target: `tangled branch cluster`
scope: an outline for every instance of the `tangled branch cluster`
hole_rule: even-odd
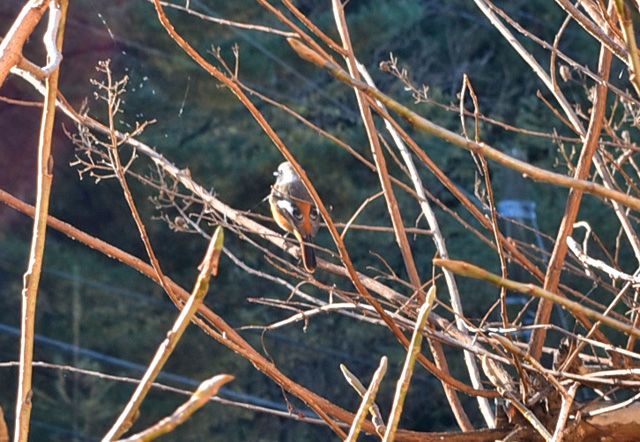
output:
[[[289,393],[301,399],[343,440],[356,440],[361,429],[389,441],[434,441],[443,435],[397,429],[415,364],[420,365],[439,380],[461,431],[455,440],[596,440],[614,435],[616,440],[634,440],[639,433],[640,355],[636,351],[639,327],[640,239],[637,228],[640,205],[640,166],[635,158],[640,150],[634,140],[640,117],[640,66],[629,2],[582,0],[579,7],[567,0],[555,0],[568,17],[551,41],[542,40],[488,0],[473,1],[547,89],[538,95],[563,128],[545,132],[521,128],[482,114],[470,77],[464,77],[457,105],[435,102],[426,86],[416,86],[394,56],[381,69],[398,79],[414,101],[440,107],[462,122],[459,131],[450,131],[379,90],[353,49],[342,1],[331,1],[340,42],[329,37],[289,0],[279,9],[266,0],[257,0],[285,29],[224,21],[227,26],[240,26],[286,38],[296,54],[353,90],[371,151],[364,154],[283,103],[256,92],[243,82],[237,48],[233,67],[215,50],[213,64],[174,29],[159,0],[153,0],[160,23],[181,49],[218,82],[232,91],[286,160],[296,169],[319,209],[334,245],[319,250],[318,272],[311,276],[280,252],[299,257],[297,246],[273,230],[270,219],[235,209],[193,180],[187,169],[181,169],[138,139],[149,122],[138,124],[128,133],[117,129],[127,79],[113,80],[108,62],[97,67],[104,80],[93,81],[97,99],[105,103],[108,121],[104,124],[58,100],[58,107],[77,123],[78,131],[70,137],[79,149],[74,166],[97,180],[118,178],[144,241],[152,266],[131,260],[124,252],[102,245],[109,254],[139,269],[161,285],[178,308],[183,308],[190,296],[163,274],[127,186],[128,175],[158,190],[154,202],[172,229],[206,236],[211,224],[220,225],[265,255],[270,271],[253,268],[226,249],[225,253],[246,272],[285,286],[292,294],[286,301],[262,298],[255,301],[295,312],[290,318],[263,327],[272,330],[331,312],[384,327],[408,353],[387,420],[374,400],[387,363],[384,358],[369,389],[345,370],[345,377],[363,399],[360,409],[352,414],[294,381],[256,350],[212,310],[201,304],[194,320],[211,337],[247,359]],[[252,96],[278,108],[356,158],[379,179],[380,187],[342,223],[337,223],[302,166],[254,102]],[[497,165],[558,189],[568,189],[563,217],[548,251],[508,236],[496,207],[490,168]],[[483,125],[556,144],[567,171],[560,173],[535,166],[482,140]],[[482,208],[447,175],[416,140],[415,133],[424,133],[472,154],[468,161],[478,169]],[[404,271],[392,269],[381,254],[382,271],[358,268],[344,240],[349,230],[358,228],[395,236]],[[500,275],[471,263],[457,261],[439,225],[444,213],[493,250],[500,260]],[[457,282],[460,277],[469,277],[498,288],[495,304],[480,321],[470,318]],[[559,49],[568,22],[578,22],[599,49],[597,72]],[[584,194],[590,194],[619,226],[616,244],[605,244],[598,235],[598,229],[579,217]],[[410,237],[413,233],[432,241],[439,257],[433,261],[435,278],[418,270]],[[377,198],[384,199],[391,226],[365,226],[355,223],[360,213]],[[409,195],[429,229],[405,227],[397,193]],[[456,212],[430,193],[421,180],[427,171],[460,203]],[[475,397],[487,430],[476,430],[460,393]],[[150,160],[157,172],[151,179],[132,170],[138,154]],[[572,329],[551,323],[553,306],[562,306],[575,324]],[[563,273],[593,284],[590,294],[560,280]],[[469,382],[461,380],[449,370],[451,358],[463,360]],[[507,301],[518,292],[529,300],[520,312],[511,313]],[[610,78],[613,57],[625,65],[628,75],[621,79]],[[548,71],[529,49],[529,44],[538,46],[551,57]],[[567,87],[582,85],[583,96],[567,95]],[[515,282],[509,274],[515,268],[529,279]],[[124,145],[134,148],[126,162],[119,159]],[[536,309],[533,323],[524,323],[526,309]],[[108,439],[116,438],[127,428],[115,426]],[[581,244],[574,237],[580,227],[587,232]],[[389,172],[388,159],[397,164],[398,175]],[[431,356],[421,347],[424,336]],[[192,14],[191,8],[168,5]],[[39,81],[21,71],[35,85]],[[467,128],[472,119],[474,132]]]

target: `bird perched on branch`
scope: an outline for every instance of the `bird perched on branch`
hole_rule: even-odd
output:
[[[296,171],[289,162],[284,162],[279,165],[277,170],[273,175],[277,177],[275,183],[272,187],[269,200],[272,215],[277,224],[284,230],[295,235],[300,245],[303,264],[308,273],[314,273],[316,266],[316,260],[314,251],[309,242],[316,235],[319,225],[319,212],[314,202]]]

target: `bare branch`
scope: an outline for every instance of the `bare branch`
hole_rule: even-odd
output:
[[[374,402],[378,391],[387,369],[387,356],[382,356],[380,363],[374,374],[368,389],[365,390],[363,386],[359,382],[345,367],[341,365],[342,370],[352,387],[356,381],[359,384],[357,390],[362,398],[361,404],[357,412],[345,442],[356,442],[361,429],[362,423],[366,418],[369,412],[372,416],[372,420],[379,435],[382,435],[384,431],[384,424],[378,407]]]
[[[218,375],[201,383],[198,388],[189,399],[189,400],[176,409],[172,415],[167,417],[155,424],[151,427],[126,439],[122,439],[122,442],[143,442],[151,441],[174,430],[178,426],[185,422],[197,411],[209,402],[212,396],[216,395],[222,386],[234,379],[234,377],[229,375]]]
[[[49,206],[53,176],[52,136],[55,118],[56,98],[58,91],[59,70],[55,69],[47,79],[45,100],[42,113],[38,149],[38,160],[36,205],[28,268],[24,276],[24,285],[22,293],[21,329],[20,346],[20,363],[15,417],[14,440],[18,442],[26,442],[28,438],[33,395],[32,384],[32,367],[35,333],[36,310],[38,291],[43,263]],[[17,51],[28,36],[29,25],[16,22],[10,33],[16,33],[10,38],[16,38],[13,43],[6,38],[0,48],[0,55],[4,50]],[[60,23],[59,31],[55,37],[56,51],[61,52],[64,36],[64,27],[68,5],[68,0],[61,0],[59,12],[56,4],[50,12],[51,15],[60,14],[55,23]],[[29,2],[22,11],[21,18],[35,26],[38,16],[38,3]],[[0,62],[0,86],[4,80],[2,64]],[[39,4],[43,11],[47,8]],[[21,43],[16,43],[22,38]],[[8,46],[3,45],[8,41]]]
[[[50,4],[49,0],[29,0],[25,5],[4,38],[0,43],[0,87],[3,85],[6,78],[12,68],[20,63],[22,56],[22,50],[24,45],[41,19]]]
[[[600,321],[605,324],[623,333],[640,337],[640,329],[634,327],[630,325],[604,315],[598,312],[583,306],[583,305],[531,284],[526,284],[502,278],[476,266],[462,261],[434,259],[434,265],[445,268],[463,276],[484,280],[498,286],[503,286],[510,290],[545,299],[561,306],[575,314],[581,314],[594,320]]]
[[[575,398],[579,384],[574,382],[570,387],[568,391],[568,395],[562,399],[562,404],[561,409],[559,413],[555,430],[552,436],[551,442],[561,442],[563,438],[563,433],[572,408],[573,402]]]
[[[223,245],[224,237],[222,228],[218,227],[211,239],[192,292],[167,336],[158,349],[139,384],[122,412],[114,424],[102,440],[109,441],[117,439],[133,425],[135,419],[139,414],[139,409],[154,382],[174,350],[189,324],[202,304],[209,290],[209,280],[212,274],[216,276]],[[189,407],[194,411],[186,413],[186,418],[198,408],[202,406],[218,390],[208,387],[204,390],[213,392],[204,398],[205,392],[196,392],[194,396],[203,397],[195,401],[200,404],[197,408]],[[223,383],[221,378],[214,384],[219,386],[231,380],[229,377]],[[163,434],[167,431],[158,433],[156,429],[153,434]],[[200,390],[206,387],[201,386]],[[184,420],[179,420],[180,424]]]
[[[395,436],[398,426],[404,405],[405,398],[408,391],[417,357],[421,350],[421,345],[423,333],[422,331],[426,323],[430,311],[436,298],[436,289],[434,285],[428,292],[424,303],[419,311],[411,341],[400,378],[398,379],[392,407],[387,423],[385,433],[383,438],[383,442],[391,442],[395,440]]]

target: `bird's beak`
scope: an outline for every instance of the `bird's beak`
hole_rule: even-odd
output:
[[[278,171],[274,171],[273,174],[273,176],[278,176],[279,174],[279,172]]]

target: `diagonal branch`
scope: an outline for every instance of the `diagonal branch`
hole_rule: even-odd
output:
[[[288,39],[289,43],[299,56],[319,67],[325,69],[337,79],[351,86],[356,87],[371,97],[380,101],[391,110],[397,113],[406,121],[418,130],[436,137],[447,142],[456,147],[485,156],[491,160],[520,173],[532,180],[562,187],[578,189],[603,199],[610,199],[635,210],[640,210],[640,199],[586,180],[577,180],[559,173],[555,173],[532,165],[505,154],[497,149],[485,143],[478,143],[467,139],[441,126],[414,112],[394,99],[363,82],[354,79],[338,65],[320,56],[302,43],[296,40]]]
[[[282,0],[282,2],[293,15],[299,20],[314,34],[319,38],[328,46],[334,51],[341,55],[346,56],[347,54],[346,50],[335,42],[332,38],[327,35],[320,29],[303,13],[295,6],[291,0]]]
[[[360,432],[363,423],[366,418],[368,413],[371,412],[375,424],[375,418],[379,418],[379,411],[375,403],[375,399],[380,386],[387,369],[387,357],[383,356],[380,361],[379,367],[376,370],[369,386],[362,394],[362,401],[351,426],[348,436],[345,442],[356,442]],[[362,389],[365,388],[361,385]]]
[[[583,191],[579,189],[570,189],[563,218],[559,227],[544,283],[544,288],[549,291],[556,292],[560,281],[560,277],[568,249],[566,241],[573,231],[573,227],[577,217],[582,199]],[[608,89],[606,80],[596,85],[596,92],[589,123],[582,149],[574,175],[575,179],[584,180],[589,177],[593,158],[597,150],[604,121]],[[546,329],[543,327],[535,330],[532,335],[530,353],[534,358],[539,359],[542,353],[542,348],[546,335]],[[608,79],[611,66],[612,54],[603,44],[600,51],[598,75],[604,79]],[[539,304],[536,316],[536,324],[545,324],[549,322],[552,310],[552,305],[549,301],[542,299]]]
[[[602,29],[582,14],[578,8],[572,4],[571,0],[556,0],[557,3],[584,29],[597,40],[607,47],[611,51],[621,60],[625,62],[627,61],[627,52],[622,42],[608,34],[605,29]]]
[[[209,282],[211,275],[217,276],[219,261],[222,251],[224,239],[222,227],[218,227],[212,236],[193,290],[170,331],[165,339],[158,348],[155,355],[126,406],[114,424],[104,437],[102,441],[109,441],[117,439],[131,427],[139,413],[140,407],[158,376],[201,305],[209,290]],[[206,402],[211,395],[203,401],[201,407]]]
[[[27,40],[31,35],[49,6],[50,2],[47,0],[29,0],[25,5],[4,38],[0,43],[0,88],[3,84],[11,69],[15,66],[19,64],[22,59],[22,50]]]
[[[629,78],[635,89],[636,93],[640,94],[640,57],[636,41],[635,33],[632,19],[628,8],[625,4],[624,0],[614,0],[616,9],[623,34],[627,46],[628,54]]]
[[[379,135],[373,119],[373,115],[363,93],[354,87],[358,104],[376,168],[396,238],[405,266],[409,279],[415,290],[419,290],[421,283],[420,278],[406,233],[396,196],[393,190],[385,158],[380,143]],[[350,75],[355,79],[360,80],[357,64],[351,43],[341,0],[332,0],[333,12],[337,28],[342,40],[342,43],[347,55],[344,56]],[[425,295],[418,293],[419,300],[422,304]]]
[[[434,265],[448,269],[453,272],[462,276],[483,280],[493,284],[497,286],[504,287],[510,290],[539,298],[548,300],[549,302],[557,304],[574,314],[578,313],[594,320],[599,321],[614,329],[629,335],[640,337],[640,329],[628,324],[607,316],[576,302],[532,284],[527,284],[503,278],[474,265],[463,261],[434,259]]]
[[[209,402],[215,394],[216,396],[221,387],[235,378],[230,375],[218,375],[202,382],[192,396],[171,415],[163,419],[144,431],[122,440],[121,442],[144,442],[151,441],[174,430],[178,426],[185,422],[197,411]]]
[[[423,330],[426,324],[429,313],[432,308],[436,298],[436,287],[432,286],[427,295],[424,303],[420,309],[416,320],[409,350],[406,356],[404,365],[400,376],[397,382],[393,403],[386,426],[386,430],[383,438],[383,442],[391,442],[395,440],[395,436],[403,410],[405,401],[409,388],[414,369],[417,356],[421,351],[421,346],[423,335]]]

